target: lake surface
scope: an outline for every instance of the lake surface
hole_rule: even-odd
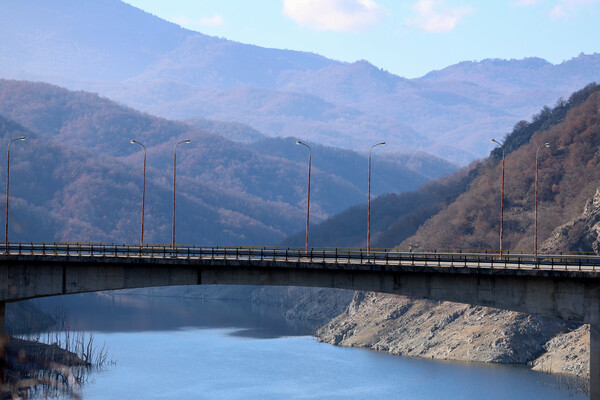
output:
[[[359,349],[343,348],[317,342],[314,337],[307,335],[309,328],[305,324],[285,320],[277,307],[252,304],[247,302],[192,300],[123,295],[79,295],[36,300],[37,305],[49,311],[58,310],[70,315],[72,327],[95,331],[96,344],[105,343],[116,365],[92,373],[90,380],[83,388],[83,399],[388,399],[546,399],[584,399],[588,398],[569,390],[554,377],[521,367],[450,362],[405,358]]]

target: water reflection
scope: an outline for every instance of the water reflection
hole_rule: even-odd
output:
[[[131,295],[126,292],[109,292],[72,295],[33,300],[34,304],[42,310],[52,315],[58,312],[68,315],[71,326],[77,330],[104,332],[133,332],[174,330],[187,327],[208,328],[238,328],[233,335],[246,337],[265,338],[274,338],[284,336],[298,336],[311,334],[315,327],[308,321],[290,320],[283,317],[284,309],[276,304],[257,304],[246,301],[222,300],[188,299],[173,297],[158,297]]]

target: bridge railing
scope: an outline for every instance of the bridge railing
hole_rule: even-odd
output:
[[[372,264],[372,266],[412,266],[466,268],[531,269],[561,269],[589,271],[596,271],[596,267],[600,267],[600,256],[593,253],[584,253],[568,252],[555,253],[539,252],[537,258],[531,253],[520,251],[505,251],[502,256],[494,250],[383,249],[337,248],[317,247],[309,248],[262,246],[224,246],[178,245],[174,247],[169,245],[149,244],[97,243],[34,242],[11,242],[7,245],[0,245],[0,260],[3,255],[86,257],[110,257],[154,259],[240,260],[259,261],[282,261],[306,263],[359,264]]]

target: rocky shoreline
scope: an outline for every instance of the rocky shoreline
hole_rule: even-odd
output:
[[[455,303],[412,299],[406,297],[372,293],[356,292],[346,311],[320,328],[315,334],[320,341],[341,346],[364,348],[402,356],[461,361],[529,365],[535,370],[556,374],[572,375],[583,381],[589,380],[589,326],[566,322],[559,319]]]
[[[409,298],[401,296],[344,290],[290,287],[251,287],[209,286],[200,287],[140,289],[127,292],[157,296],[178,296],[202,299],[233,299],[263,303],[275,303],[282,307],[286,318],[307,321],[315,328],[314,334],[320,341],[334,345],[363,348],[402,356],[459,361],[530,365],[534,370],[555,374],[563,374],[580,380],[580,387],[589,381],[589,326],[567,322],[556,318],[542,317],[521,313],[462,304]]]

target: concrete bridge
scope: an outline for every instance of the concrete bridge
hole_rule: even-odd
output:
[[[600,257],[595,255],[573,254],[539,254],[537,258],[530,254],[510,252],[499,256],[496,252],[438,251],[410,251],[315,248],[309,249],[262,247],[207,247],[201,246],[179,247],[144,245],[59,243],[12,243],[0,257],[0,329],[4,324],[4,303],[40,297],[98,291],[159,286],[211,284],[301,286],[362,290],[478,305],[560,318],[591,325],[590,373],[591,400],[600,400]]]

